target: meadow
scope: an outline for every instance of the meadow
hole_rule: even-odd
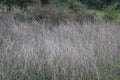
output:
[[[76,21],[67,17],[65,21],[60,21],[59,24],[54,23],[56,24],[51,23],[51,18],[47,21],[46,22],[43,18],[41,21],[35,18],[28,18],[29,15],[25,16],[24,12],[20,12],[22,14],[18,14],[19,10],[16,9],[16,10],[8,13],[4,12],[0,12],[0,80],[120,80],[120,27],[120,23],[116,21],[108,21],[100,20],[102,21],[96,20],[92,21],[90,20]],[[61,19],[61,17],[57,17],[57,18]],[[56,18],[52,21],[56,21]],[[17,14],[17,19],[16,17]]]

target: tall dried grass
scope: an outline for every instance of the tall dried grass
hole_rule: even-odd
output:
[[[2,16],[4,15],[0,16],[0,76],[1,80],[114,80],[112,75],[116,75],[120,72],[120,68],[118,67],[116,63],[119,58],[120,58],[120,54],[118,50],[119,42],[120,38],[118,37],[120,33],[119,30],[119,24],[115,22],[110,23],[108,22],[97,22],[93,23],[89,22],[85,22],[81,25],[79,22],[69,21],[66,23],[60,23],[60,25],[56,26],[51,25],[46,23],[40,23],[34,20],[30,23],[17,21],[11,16]]]

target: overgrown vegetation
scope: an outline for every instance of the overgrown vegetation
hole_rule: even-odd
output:
[[[119,49],[119,44],[118,43],[120,39],[117,37],[119,34],[119,24],[115,22],[110,23],[100,22],[93,23],[89,22],[90,21],[84,22],[81,26],[81,23],[74,21],[69,21],[66,23],[61,23],[58,25],[51,25],[47,22],[43,22],[41,23],[35,20],[33,20],[29,22],[21,22],[17,20],[9,13],[9,15],[8,16],[4,14],[0,16],[0,74],[1,80],[65,80],[69,79],[76,80],[80,79],[81,80],[119,80],[120,67],[119,66],[119,59],[120,55],[118,51]]]
[[[51,5],[54,9],[54,6],[57,10],[58,9],[60,8],[65,9],[69,11],[69,9],[81,16],[84,17],[86,15],[87,17],[86,11],[86,10],[89,10],[89,11],[87,11],[88,13],[88,16],[90,16],[89,14],[91,10],[101,10],[99,11],[103,12],[103,16],[100,17],[102,18],[114,20],[117,20],[117,18],[119,22],[120,20],[120,10],[119,12],[120,2],[117,0],[95,0],[97,1],[93,0],[2,0],[0,1],[2,5],[3,4],[4,4],[8,6],[9,8],[8,7],[9,11],[11,6],[11,8],[14,6],[18,6],[23,9],[27,9],[26,8],[31,6],[32,7],[34,8],[34,5],[37,9],[41,8],[40,9],[45,6],[51,7]],[[92,13],[92,15],[94,19],[95,18],[99,19],[98,17],[100,16],[96,14],[99,14],[98,11],[96,11],[94,15],[94,17]],[[36,12],[38,13],[37,10]],[[35,6],[36,5],[38,6]],[[41,6],[43,7],[40,7]]]
[[[120,35],[120,25],[118,19],[120,19],[120,15],[119,6],[120,4],[118,0],[61,0],[0,0],[0,11],[0,80],[120,80]]]
[[[117,10],[118,4],[119,3],[117,3],[110,5],[111,6],[107,6],[106,8],[103,8],[104,14],[104,18],[106,18],[110,20],[117,19],[118,17],[118,15],[119,11]]]
[[[39,12],[41,8],[46,9],[43,7],[53,7],[55,10],[55,8],[59,10],[60,10],[60,8],[65,11],[66,9],[66,13],[67,11],[69,15],[70,9],[73,14],[73,11],[75,15],[76,14],[78,19],[76,20],[80,20],[81,19],[79,18],[84,19],[82,18],[87,19],[85,18],[89,19],[87,18],[97,19],[101,18],[109,20],[116,20],[120,21],[120,13],[119,9],[120,5],[120,1],[116,0],[110,1],[112,0],[95,0],[97,1],[91,0],[1,0],[0,2],[3,4],[8,6],[8,11],[12,9],[14,5],[15,8],[17,6],[21,8],[26,10],[27,9],[29,8],[27,7],[34,7],[32,8],[36,7],[38,10],[39,8],[38,13],[36,9],[35,13],[36,11],[35,16],[39,13],[41,15]],[[100,10],[102,13],[102,14],[97,11],[96,13],[96,10]],[[103,16],[96,15],[99,14]],[[49,13],[45,13],[48,14],[49,16]],[[36,4],[38,6],[35,6]],[[90,11],[95,11],[93,12]],[[42,17],[44,17],[43,15]],[[33,12],[34,14],[34,11]],[[94,14],[91,14],[92,13]]]

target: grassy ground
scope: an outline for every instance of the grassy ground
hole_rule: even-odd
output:
[[[51,22],[42,20],[43,21],[39,21],[35,19],[32,19],[28,18],[24,12],[22,13],[20,12],[23,17],[23,18],[18,19],[18,15],[16,18],[15,15],[19,10],[14,11],[16,12],[5,13],[1,13],[0,16],[0,80],[120,80],[120,76],[119,78],[120,72],[120,39],[119,34],[120,36],[120,24],[117,22],[113,22],[115,21],[110,22],[98,21],[92,22],[88,20],[83,21],[82,23],[78,21],[78,22],[72,19],[67,18],[66,23],[62,22],[56,25],[51,24]],[[22,21],[19,19],[23,19]],[[56,14],[58,14],[57,11]]]

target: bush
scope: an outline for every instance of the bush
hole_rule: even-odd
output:
[[[77,0],[52,0],[51,3],[56,6],[59,7],[63,6],[67,8],[71,9],[75,11],[78,11],[85,8],[86,7]]]
[[[117,18],[118,16],[117,17],[118,10],[117,9],[118,3],[115,3],[105,8],[103,8],[104,14],[104,18],[107,19],[112,20]]]
[[[90,8],[97,9],[101,10],[104,6],[108,6],[114,3],[118,3],[120,7],[120,0],[79,0],[81,3],[86,5]]]
[[[84,8],[85,8],[85,6],[81,4],[81,3],[76,0],[68,0],[68,4],[69,8],[75,11],[78,11]]]

